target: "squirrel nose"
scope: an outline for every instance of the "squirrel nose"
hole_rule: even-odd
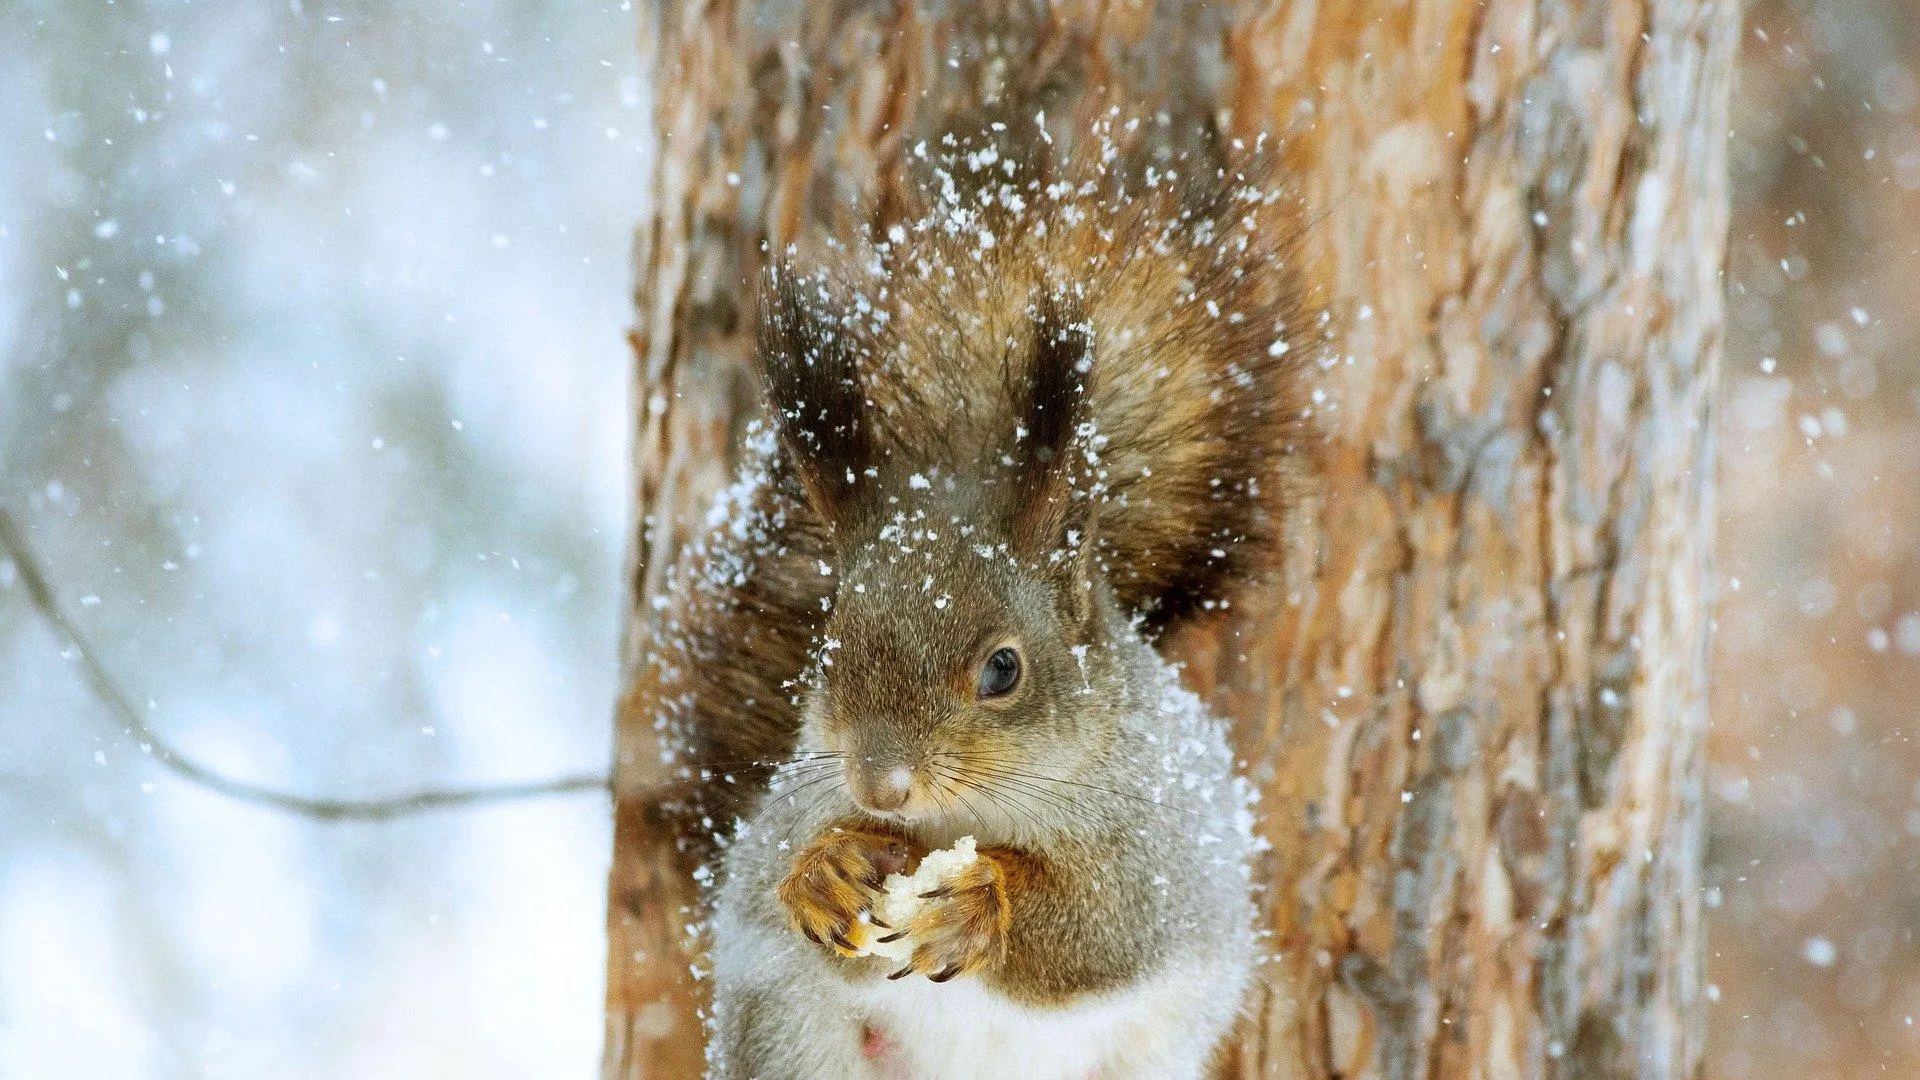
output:
[[[867,809],[882,812],[895,811],[905,805],[910,795],[913,779],[912,771],[904,766],[870,765],[858,771],[853,793],[857,802]]]

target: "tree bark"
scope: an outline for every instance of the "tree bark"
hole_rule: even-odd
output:
[[[1169,132],[1281,136],[1289,176],[1314,212],[1304,240],[1333,334],[1323,373],[1324,482],[1299,519],[1286,567],[1217,626],[1169,645],[1231,730],[1261,797],[1261,911],[1270,959],[1218,1075],[1239,1078],[1682,1078],[1696,1074],[1702,1038],[1702,757],[1712,582],[1713,402],[1721,340],[1728,100],[1739,20],[1733,0],[1276,0],[1233,4],[1140,0],[800,3],[655,0],[642,6],[659,137],[650,218],[638,234],[636,529],[617,742],[616,829],[610,905],[606,1079],[695,1077],[703,1066],[695,872],[702,828],[662,812],[673,788],[655,729],[660,694],[646,651],[687,605],[667,584],[730,473],[754,408],[752,281],[769,246],[855,231],[899,212],[902,153],[958,113],[1016,90],[1045,95],[1054,127],[1079,128],[1108,106],[1170,116]]]

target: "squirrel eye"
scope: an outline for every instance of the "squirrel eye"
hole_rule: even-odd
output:
[[[1009,693],[1019,684],[1022,668],[1019,654],[1013,647],[1003,647],[991,654],[980,669],[977,685],[978,696],[982,699],[1000,697]]]

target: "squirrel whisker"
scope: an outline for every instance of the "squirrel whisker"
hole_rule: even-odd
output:
[[[948,765],[948,774],[963,784],[1021,812],[1038,832],[1049,832],[1046,823],[1027,803],[1027,796],[1038,799],[1047,809],[1057,809],[1070,817],[1078,817],[1082,810],[1067,799],[1058,798],[1054,793],[1041,790],[1017,792],[1011,788],[1000,788],[990,776],[962,765]],[[957,760],[958,755],[942,755]]]
[[[991,786],[1000,790],[1013,800],[1037,800],[1046,811],[1055,812],[1071,820],[1088,820],[1084,808],[1057,793],[1046,791],[1028,784],[1000,779],[979,780],[981,787]]]
[[[940,785],[935,784],[929,785],[928,790],[943,814],[947,812],[947,805],[941,793]]]
[[[1042,774],[1019,771],[1003,765],[992,765],[983,767],[987,772],[997,770],[996,775],[1073,786],[1101,792],[1195,817],[1203,816],[1191,810],[1151,798],[1121,791],[1100,785],[1090,784]]]
[[[1043,834],[1047,831],[1044,824],[1038,815],[1011,794],[1005,795],[996,792],[991,785],[976,784],[960,776],[954,776],[955,781],[981,794],[1000,807],[1011,823],[1017,824],[1020,819],[1017,815],[1024,816],[1025,820],[1029,821],[1037,832]]]
[[[798,761],[720,765],[701,765],[697,767],[701,772],[715,775],[742,773],[770,772],[793,768],[839,763],[837,759],[832,761]]]
[[[752,768],[777,768],[790,765],[842,759],[844,755],[838,752],[809,752],[782,759],[742,759],[714,762],[692,762],[690,767],[713,771],[727,771]]]
[[[674,784],[695,787],[720,782],[735,783],[742,779],[758,779],[764,783],[779,779],[791,780],[838,769],[838,762],[793,766],[784,766],[769,772],[743,770],[705,771],[703,775],[678,779]]]
[[[1057,811],[1068,819],[1085,820],[1085,809],[1060,793],[1046,790],[1026,782],[1002,777],[994,777],[976,771],[967,781],[978,790],[998,789],[1010,800],[1025,808],[1041,833],[1052,831],[1032,808],[1025,805],[1027,799],[1036,800],[1049,811]]]
[[[933,785],[935,789],[945,789],[960,802],[975,819],[982,831],[987,831],[987,823],[974,806],[971,801],[967,799],[963,790],[956,788],[949,788],[947,784],[937,779]]]
[[[983,786],[991,785],[1000,789],[1010,797],[1025,798],[1039,801],[1041,805],[1058,812],[1069,820],[1090,822],[1096,820],[1096,815],[1090,814],[1085,804],[1058,791],[1051,791],[1031,781],[1006,776],[996,775],[989,778],[983,773],[978,783]]]
[[[993,797],[1004,806],[1010,806],[1023,812],[1036,829],[1043,833],[1047,831],[1044,823],[1036,813],[1011,791],[1005,793],[1004,801],[994,793],[991,782],[981,783],[984,774],[976,774],[965,765],[963,755],[951,753],[936,754],[936,759],[947,758],[956,763],[948,766],[945,775],[959,783]],[[1070,815],[1077,813],[1078,808],[1059,802],[1052,803],[1064,810]],[[1036,795],[1045,796],[1052,793],[1035,792]]]
[[[833,791],[832,781],[842,776],[839,770],[824,770],[818,775],[811,776],[792,788],[775,794],[781,797],[791,799],[810,788],[817,788],[824,783],[829,786],[821,790],[828,795]]]

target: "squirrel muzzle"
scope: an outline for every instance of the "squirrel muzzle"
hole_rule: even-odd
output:
[[[896,815],[903,811],[913,799],[917,778],[913,769],[892,755],[868,755],[849,760],[845,766],[850,794],[862,809],[881,815]]]

